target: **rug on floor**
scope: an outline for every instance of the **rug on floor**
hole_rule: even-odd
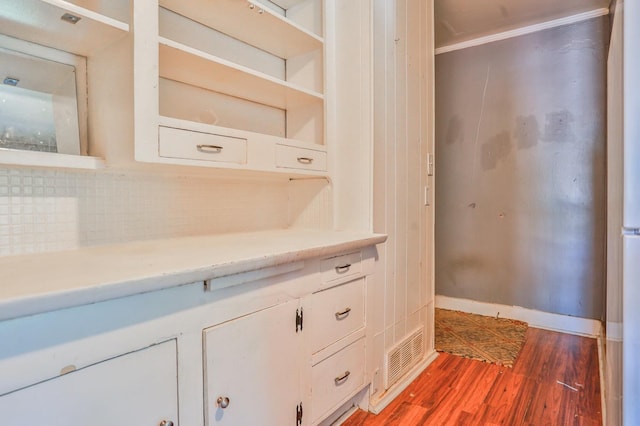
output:
[[[512,367],[523,345],[528,326],[525,322],[501,318],[490,317],[456,311],[441,309],[435,309],[435,347],[438,351],[508,367]]]

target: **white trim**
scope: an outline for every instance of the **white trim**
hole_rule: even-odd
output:
[[[513,319],[527,322],[532,327],[572,334],[596,337],[602,335],[602,326],[601,322],[593,319],[583,318],[540,311],[517,306],[511,306],[481,302],[465,299],[437,295],[435,299],[435,307],[444,309],[455,310],[482,315],[499,317]]]
[[[103,159],[97,157],[34,151],[22,150],[17,150],[0,148],[0,165],[21,166],[44,167],[79,169],[86,169],[95,170],[104,168],[105,164]]]
[[[571,24],[595,18],[609,14],[609,8],[601,8],[590,11],[553,20],[506,31],[461,42],[439,47],[435,49],[435,55],[477,46],[493,42],[507,39],[557,27]]]
[[[413,369],[404,376],[389,389],[382,394],[379,398],[376,397],[375,401],[370,402],[369,407],[369,411],[374,414],[379,414],[385,408],[409,386],[438,356],[438,352],[434,351],[427,354],[424,359],[417,364]]]

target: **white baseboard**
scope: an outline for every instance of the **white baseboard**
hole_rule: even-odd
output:
[[[602,323],[596,320],[545,312],[521,307],[496,304],[481,302],[465,299],[436,295],[435,300],[435,307],[444,309],[455,310],[482,315],[513,319],[527,322],[531,327],[544,329],[566,333],[594,337],[600,336],[602,332]]]
[[[408,387],[438,356],[438,352],[434,351],[430,353],[409,372],[397,382],[393,385],[379,397],[370,402],[369,406],[369,410],[371,413],[378,414]]]

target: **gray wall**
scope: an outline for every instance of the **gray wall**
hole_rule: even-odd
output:
[[[606,53],[608,34],[608,18],[604,17],[436,56],[436,294],[486,302],[520,306],[543,311],[601,320],[604,302],[605,218]]]

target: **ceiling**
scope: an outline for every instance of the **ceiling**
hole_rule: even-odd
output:
[[[435,0],[435,29],[436,47],[441,47],[526,26],[549,21],[603,8],[608,8],[610,0]]]

